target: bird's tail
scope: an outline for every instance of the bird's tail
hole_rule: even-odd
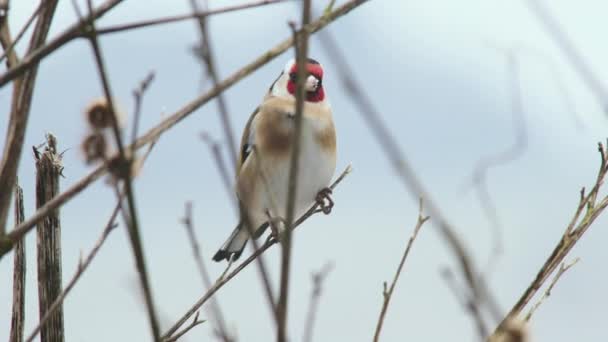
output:
[[[218,262],[225,259],[230,262],[230,259],[235,260],[239,258],[243,251],[249,238],[249,233],[246,226],[241,222],[240,222],[233,231],[227,240],[213,257],[214,261]]]

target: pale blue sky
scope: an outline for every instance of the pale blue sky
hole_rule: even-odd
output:
[[[579,187],[594,180],[598,163],[596,143],[606,138],[606,114],[522,1],[371,1],[330,26],[348,61],[424,183],[466,241],[479,266],[486,263],[491,247],[491,229],[469,184],[478,158],[501,151],[514,142],[508,70],[505,55],[494,47],[525,46],[519,56],[528,143],[521,157],[490,172],[487,181],[504,227],[504,252],[488,283],[505,311],[526,287],[559,238],[577,204]],[[310,54],[325,65],[325,81],[338,131],[338,171],[352,162],[354,170],[334,194],[336,206],[332,215],[312,218],[295,236],[289,325],[292,341],[301,340],[311,287],[310,273],[333,261],[335,268],[325,282],[314,340],[367,341],[372,337],[381,304],[382,282],[391,278],[416,219],[417,205],[399,182],[354,104],[336,79],[334,63],[313,36]],[[208,149],[197,137],[204,131],[223,141],[215,103],[209,103],[162,137],[136,184],[138,209],[155,298],[164,328],[170,325],[203,293],[181,219],[187,199],[194,202],[194,219],[211,273],[218,275],[223,266],[211,262],[211,257],[237,221]],[[142,133],[209,87],[208,82],[201,85],[202,69],[188,51],[199,35],[193,23],[182,23],[105,37],[102,41],[115,96],[126,112],[132,109],[131,89],[153,69],[157,77],[145,97]],[[77,41],[51,55],[41,64],[19,176],[25,190],[26,216],[34,212],[34,168],[29,146],[41,143],[47,130],[56,134],[65,153],[64,190],[88,172],[78,148],[86,129],[80,112],[101,91],[88,42]],[[122,226],[113,233],[88,271],[65,303],[65,322],[68,341],[147,340],[149,332],[127,237]],[[424,228],[414,246],[388,312],[382,336],[384,341],[411,340],[419,341],[475,340],[474,325],[438,273],[443,266],[455,267],[455,262],[430,224]],[[531,329],[536,341],[608,340],[603,324],[608,313],[608,275],[604,262],[608,258],[606,220],[600,218],[566,260],[581,256],[581,261],[565,275],[533,319]],[[298,5],[290,3],[213,17],[210,28],[221,77],[227,76],[291,34],[285,21],[299,19]],[[72,276],[81,251],[87,252],[97,238],[114,204],[113,191],[101,181],[62,208],[64,280]],[[260,341],[274,335],[274,325],[254,266],[250,267],[217,294],[229,325],[243,341]],[[579,47],[601,80],[608,79],[608,48],[605,43],[605,1],[550,1],[552,10]],[[225,92],[237,136],[248,117],[293,51],[289,51]],[[128,0],[101,21],[101,25],[188,12],[188,2]],[[37,324],[34,234],[27,238],[28,255],[26,333]],[[0,326],[9,327],[12,272],[11,256],[0,261]],[[76,20],[70,1],[61,1],[51,37]],[[11,24],[14,33],[36,3],[32,1],[13,1]],[[561,77],[583,127],[578,129],[554,76]],[[191,332],[187,340],[210,339],[212,328],[206,323]],[[274,279],[278,279],[279,249],[265,254]],[[9,110],[10,90],[0,89],[0,107]],[[212,9],[233,2],[209,1]],[[0,135],[6,131],[6,120],[0,120]],[[9,334],[2,328],[0,341]]]

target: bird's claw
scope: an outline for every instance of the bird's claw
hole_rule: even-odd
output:
[[[318,193],[315,199],[317,204],[318,204],[321,209],[322,212],[327,215],[331,213],[332,209],[333,209],[334,203],[331,197],[332,191],[329,187],[328,187],[321,189]]]

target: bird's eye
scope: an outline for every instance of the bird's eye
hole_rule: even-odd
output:
[[[294,72],[289,74],[290,81],[295,82],[296,82],[297,78],[297,73]]]

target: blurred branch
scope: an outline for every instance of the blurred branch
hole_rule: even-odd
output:
[[[15,47],[24,35],[27,30],[34,21],[39,14],[43,7],[45,6],[46,2],[41,2],[38,6],[28,19],[25,24],[17,34],[13,40],[10,39],[9,27],[4,22],[4,26],[0,25],[0,41],[2,44],[4,52],[0,57],[0,62],[8,57],[7,63],[7,67],[10,68],[14,66],[19,62],[16,54],[14,50]],[[3,33],[4,29],[7,33]]]
[[[195,99],[151,129],[137,140],[134,145],[137,149],[157,140],[162,134],[220,93],[252,73],[284,52],[293,44],[293,39],[289,38],[274,47],[224,80],[216,87]],[[10,250],[13,244],[27,234],[48,212],[61,206],[78,194],[102,176],[107,171],[108,165],[118,156],[113,156],[106,162],[78,181],[70,188],[57,196],[40,209],[31,217],[25,221],[4,237],[0,235],[0,258]],[[350,0],[330,13],[312,22],[304,28],[310,33],[317,32],[326,26],[368,0]],[[99,8],[95,13],[100,15]],[[105,11],[110,10],[104,7]],[[5,76],[0,76],[1,80]]]
[[[232,179],[227,168],[222,155],[220,143],[212,138],[210,134],[204,132],[200,134],[200,138],[207,144],[212,153],[215,162],[223,182],[224,187],[228,194],[234,207],[238,210],[238,204],[234,196],[234,190],[233,186]]]
[[[407,243],[406,247],[399,264],[390,287],[387,288],[387,283],[383,282],[383,303],[376,327],[373,341],[378,342],[380,337],[381,330],[383,325],[385,316],[397,282],[401,274],[404,264],[412,246],[417,236],[419,231],[423,225],[430,217],[422,215],[423,209],[423,200],[422,197],[419,201],[419,209],[417,221],[413,232]]]
[[[192,215],[192,202],[187,202],[186,204],[185,215],[182,221],[186,229],[193,253],[193,257],[197,266],[199,274],[200,275],[204,286],[206,290],[210,289],[212,285],[211,279],[204,264],[202,256],[201,249],[196,236]],[[211,298],[211,310],[217,326],[217,330],[216,332],[224,342],[229,342],[233,340],[228,333],[223,315],[220,307],[215,299],[216,298]]]
[[[74,39],[86,37],[88,35],[85,24],[100,18],[124,0],[107,0],[93,11],[90,16],[85,17],[82,21],[77,22],[66,29],[55,38],[47,44],[30,51],[26,55],[18,64],[5,71],[0,77],[0,87],[6,84],[20,75],[33,65]],[[209,11],[206,13],[200,13],[184,15],[143,21],[135,23],[120,25],[99,29],[97,34],[107,34],[160,24],[164,24],[183,20],[196,18],[259,6],[285,0],[278,0],[274,1],[262,1],[247,5],[238,5]]]
[[[23,342],[25,311],[25,295],[26,273],[25,241],[22,240],[16,243],[14,258],[13,281],[13,294],[12,311],[11,328],[9,341],[14,342]],[[23,189],[17,184],[15,184],[15,200],[14,204],[15,216],[15,225],[19,224],[24,220],[24,216]]]
[[[81,36],[86,24],[92,20],[100,18],[115,6],[124,0],[107,0],[92,13],[91,17],[87,17],[71,26],[65,30],[55,38],[48,43],[43,45],[43,41],[34,47],[29,49],[25,56],[20,62],[4,72],[0,77],[0,87],[15,79],[34,66],[42,59],[72,40]],[[43,16],[56,6],[57,0],[48,0],[42,14]]]
[[[473,183],[480,204],[493,229],[493,247],[490,253],[488,264],[485,268],[486,273],[491,272],[498,259],[502,253],[503,232],[504,228],[500,220],[496,206],[488,188],[487,178],[491,168],[495,168],[499,166],[507,164],[519,158],[524,152],[528,143],[528,134],[525,119],[525,112],[522,99],[523,94],[521,80],[521,72],[517,57],[514,49],[498,50],[507,56],[508,76],[510,81],[511,109],[515,139],[511,145],[502,151],[480,158],[477,162],[473,171]]]
[[[566,228],[561,238],[531,283],[495,330],[494,335],[505,329],[505,325],[510,319],[515,319],[543,285],[569,252],[576,244],[595,220],[604,210],[608,205],[608,195],[598,201],[597,197],[601,186],[608,171],[608,152],[604,145],[599,142],[598,147],[601,161],[595,183],[590,192],[586,195],[584,187],[581,189],[579,203],[572,219]]]
[[[224,285],[272,246],[277,243],[277,239],[268,239],[264,244],[245,260],[238,265],[233,271],[218,279],[214,285],[170,328],[163,334],[162,339],[164,341],[172,340],[172,337],[176,332],[191,316],[195,314],[206,301],[210,298]],[[294,229],[311,216],[318,212],[319,204],[315,203],[311,208],[294,223]],[[337,186],[352,170],[350,164],[332,184],[330,187],[333,191]]]
[[[524,319],[527,323],[529,321],[534,313],[540,306],[544,301],[546,299],[550,296],[553,289],[555,285],[564,273],[577,263],[581,259],[577,258],[571,262],[567,264],[564,261],[561,265],[553,280],[537,303],[533,305],[533,306],[527,314]]]
[[[197,19],[198,20],[204,19],[212,15],[248,9],[288,1],[286,0],[265,0],[261,1],[255,1],[250,3],[228,6],[216,9],[201,11],[194,11],[193,13],[182,15],[169,16],[165,17],[139,21],[137,22],[117,25],[99,28],[97,31],[98,35],[117,33],[141,28],[145,28],[154,26],[179,22],[187,20]]]
[[[113,174],[117,181],[123,181],[128,207],[128,215],[124,215],[130,240],[143,293],[154,341],[160,341],[160,329],[149,280],[141,238],[137,212],[135,202],[135,196],[131,180],[134,155],[126,152],[115,108],[104,61],[97,37],[91,0],[87,1],[90,21],[86,22],[83,18],[79,19],[87,23],[82,26],[85,27],[93,52],[95,61],[105,97],[111,114],[112,129],[118,151],[118,164]],[[126,213],[124,206],[121,212]],[[133,146],[131,150],[136,150]]]
[[[215,60],[212,49],[211,38],[208,31],[207,16],[200,16],[197,21],[200,35],[200,44],[195,48],[196,54],[202,61],[206,68],[207,74],[211,79],[213,87],[217,87],[219,83],[219,78],[215,64]],[[236,148],[233,128],[230,119],[226,102],[222,93],[218,93],[216,97],[221,122],[225,137],[227,141],[231,156],[231,162],[233,167],[233,171],[236,172],[238,155],[237,146]],[[193,13],[200,12],[197,0],[190,0],[190,2]],[[204,1],[205,10],[207,10],[207,2]]]
[[[488,333],[487,325],[484,319],[482,310],[470,287],[460,287],[454,274],[450,268],[446,267],[441,270],[441,274],[445,281],[449,289],[450,289],[465,311],[469,313],[476,327],[478,335],[481,342],[485,339]]]
[[[573,68],[575,69],[603,107],[604,111],[608,111],[608,89],[604,83],[597,77],[597,73],[594,72],[589,64],[559,23],[546,6],[539,0],[527,0],[527,4],[531,10],[545,27],[548,33],[553,39],[568,59]]]
[[[298,189],[297,190],[301,144],[303,113],[305,95],[305,89],[304,87],[307,75],[308,45],[309,34],[305,29],[298,33],[294,23],[290,23],[293,36],[297,69],[295,112],[293,128],[293,136],[291,150],[289,177],[287,187],[286,222],[286,227],[281,238],[281,267],[279,296],[276,309],[278,318],[277,325],[277,342],[283,342],[287,341],[287,324],[288,302],[290,269],[292,242],[291,238],[292,234],[292,228],[295,214],[295,201]],[[311,14],[311,0],[304,0],[302,6],[302,20],[301,24],[304,28],[310,22]]]
[[[380,113],[371,101],[367,91],[357,83],[353,77],[356,73],[347,64],[348,59],[339,48],[338,42],[331,37],[325,30],[320,36],[322,45],[331,58],[336,62],[335,66],[338,71],[343,87],[357,106],[368,127],[382,148],[399,178],[410,194],[417,199],[421,197],[425,199],[429,214],[433,218],[435,225],[443,239],[456,258],[460,271],[473,295],[475,305],[479,311],[484,304],[493,315],[500,316],[500,311],[489,292],[483,279],[479,276],[472,259],[465,245],[452,225],[426,190],[412,166],[407,160],[398,143],[382,120]]]
[[[314,324],[316,320],[317,313],[323,287],[323,283],[333,268],[333,263],[326,263],[321,270],[312,273],[312,279],[313,287],[310,298],[309,310],[308,311],[303,338],[303,342],[312,342],[313,332],[314,328]]]

